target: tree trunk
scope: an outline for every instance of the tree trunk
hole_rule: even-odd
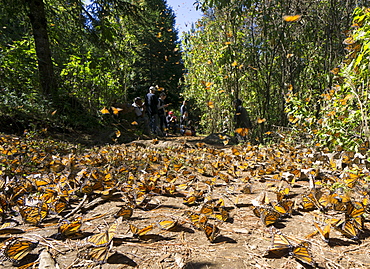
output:
[[[53,96],[56,92],[56,86],[55,79],[53,71],[53,64],[51,56],[50,44],[47,29],[47,22],[45,13],[45,9],[43,0],[25,0],[28,5],[29,9],[29,14],[28,14],[32,26],[35,43],[36,53],[38,62],[39,76],[43,94],[47,96]]]

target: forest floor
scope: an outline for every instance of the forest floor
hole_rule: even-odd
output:
[[[366,153],[326,152],[299,146],[292,146],[283,142],[269,146],[235,145],[224,145],[224,137],[217,135],[207,137],[171,137],[160,139],[134,141],[130,143],[101,146],[83,150],[73,149],[72,145],[58,146],[44,140],[38,142],[8,135],[2,135],[0,141],[3,186],[1,194],[12,207],[8,212],[4,209],[4,222],[14,222],[22,232],[13,234],[0,228],[1,251],[4,257],[0,267],[15,268],[29,264],[27,268],[39,268],[39,262],[45,262],[39,253],[46,248],[60,268],[142,268],[235,268],[370,268],[370,237],[369,210],[367,202],[370,175]],[[37,226],[24,222],[24,217],[17,213],[26,203],[17,204],[9,189],[21,184],[33,185],[19,196],[25,201],[32,198],[49,204],[49,212]],[[348,209],[334,210],[334,199],[326,204],[318,198],[326,196],[337,197],[345,206],[352,202],[357,209],[364,208],[360,215],[364,221],[361,228],[354,228],[355,238],[342,233],[333,219],[350,223]],[[281,214],[277,221],[267,227],[263,222],[263,217],[257,217],[252,210],[257,206],[271,208],[278,199],[276,193],[283,193],[283,200],[291,201],[291,214]],[[15,238],[39,242],[38,246],[20,261],[10,262],[7,245]],[[267,256],[274,237],[278,246],[277,235],[280,231],[292,246],[285,246],[289,251],[280,257]],[[72,223],[79,216],[83,219],[79,232],[64,236],[58,235],[59,223],[67,216]],[[307,242],[309,265],[290,253],[295,251],[302,242]],[[307,209],[302,201],[305,196],[319,189],[322,195],[317,197],[315,208]],[[88,242],[92,235],[102,233],[112,240],[108,243],[91,247]],[[66,209],[58,214],[51,214],[52,203],[62,197],[67,201]],[[329,244],[323,241],[314,223],[322,227],[331,222]],[[218,227],[208,237],[194,216],[209,220],[210,227]],[[132,217],[117,216],[119,210],[128,205],[133,210]],[[93,261],[89,250],[97,251],[98,246],[102,248],[103,254],[95,256],[98,261]],[[42,200],[42,195],[49,192],[58,193],[49,201]],[[116,222],[118,228],[109,234],[108,229]],[[168,229],[160,226],[166,223],[175,225]],[[67,191],[69,197],[64,197],[62,190]],[[83,187],[87,185],[91,187],[87,192]],[[227,212],[224,217],[219,217],[222,212]],[[210,214],[206,209],[211,208]]]

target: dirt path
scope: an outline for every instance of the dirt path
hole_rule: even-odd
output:
[[[14,268],[38,260],[41,249],[47,248],[60,268],[233,268],[296,268],[311,267],[288,253],[280,258],[273,258],[266,254],[272,243],[272,234],[279,230],[295,247],[302,241],[309,242],[309,253],[318,268],[370,268],[369,212],[366,204],[361,204],[365,209],[361,215],[366,219],[359,234],[359,240],[352,240],[344,236],[337,229],[331,228],[329,244],[323,241],[314,225],[333,218],[344,218],[344,212],[335,211],[329,203],[325,209],[302,210],[302,196],[310,192],[310,177],[323,192],[338,193],[340,186],[353,203],[364,201],[369,177],[366,157],[352,156],[350,160],[345,159],[343,153],[333,154],[316,151],[302,147],[292,147],[283,143],[269,147],[224,145],[221,138],[217,141],[217,136],[213,136],[211,145],[205,137],[173,137],[133,142],[126,145],[113,145],[96,148],[79,154],[44,154],[42,150],[36,153],[38,160],[34,166],[38,168],[31,177],[27,167],[13,164],[23,154],[23,161],[29,150],[20,154],[2,156],[2,163],[10,164],[7,169],[23,168],[25,175],[17,177],[19,181],[27,181],[36,188],[22,195],[22,199],[37,199],[48,190],[57,190],[56,200],[62,196],[61,189],[69,191],[67,208],[59,214],[48,213],[39,226],[24,224],[23,217],[16,212],[24,205],[13,205],[14,213],[7,212],[4,222],[17,221],[16,228],[24,230],[23,234],[11,234],[0,231],[3,242],[2,252],[7,252],[6,240],[12,237],[34,241],[40,243],[19,264],[4,259],[2,267]],[[283,198],[292,202],[292,214],[281,215],[276,223],[268,227],[253,213],[254,205],[259,202],[264,209],[277,201],[276,193],[286,188],[290,191]],[[104,255],[102,264],[89,260],[92,247],[88,240],[92,235],[105,232],[117,221],[118,227],[111,235],[105,234],[110,242]],[[57,234],[61,219],[75,211],[68,220],[72,222],[78,216],[83,217],[80,232],[64,238]],[[198,222],[188,218],[190,214],[204,216],[209,224],[218,227],[208,237]],[[132,216],[123,220],[116,215],[120,209],[127,206],[133,210]],[[345,177],[357,169],[355,182],[350,186]],[[160,228],[161,221],[174,222],[174,227],[168,230]],[[132,227],[146,228],[148,232],[138,231],[139,236],[134,236]],[[45,177],[51,181],[42,186],[36,179]],[[10,146],[15,140],[8,139],[1,147]],[[91,183],[92,191],[85,191],[85,186]],[[224,209],[227,218],[218,217]],[[95,185],[99,182],[104,186],[100,189]],[[3,189],[2,195],[10,195]],[[211,208],[211,213],[206,212],[207,207]],[[11,181],[9,186],[14,187],[15,183]],[[269,200],[263,199],[263,192]]]

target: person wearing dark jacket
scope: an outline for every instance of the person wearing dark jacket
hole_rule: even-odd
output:
[[[249,116],[247,111],[246,110],[242,105],[242,101],[239,99],[235,99],[234,102],[235,112],[234,116],[235,128],[236,138],[241,142],[246,141],[247,137],[249,133],[252,128],[252,123]]]
[[[234,118],[235,124],[235,128],[246,128],[250,129],[252,128],[252,124],[249,116],[247,111],[246,110],[242,105],[242,101],[240,99],[236,99],[234,102],[235,112]]]
[[[164,100],[166,99],[166,94],[163,92],[162,91],[158,100],[158,110],[159,124],[159,128],[163,135],[165,134],[165,129],[167,129],[166,114],[166,109],[164,108],[168,107],[168,104],[165,104]]]
[[[158,116],[158,99],[155,94],[156,90],[156,87],[152,86],[149,88],[149,92],[145,97],[145,106],[148,116],[149,120],[149,124],[151,131],[153,134],[157,134]]]

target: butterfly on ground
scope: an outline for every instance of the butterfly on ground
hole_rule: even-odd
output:
[[[152,224],[149,225],[141,229],[140,229],[134,225],[132,224],[129,225],[129,226],[132,233],[134,237],[140,237],[146,235],[146,234],[154,229],[154,225]]]
[[[292,252],[288,253],[293,257],[301,262],[302,262],[311,266],[314,266],[315,264],[310,249],[310,243],[306,241],[307,242],[302,242],[293,248]]]
[[[267,251],[268,256],[276,258],[280,258],[288,255],[292,256],[299,261],[312,266],[316,265],[310,251],[310,245],[308,241],[299,242],[295,239],[289,238],[281,233],[280,231],[275,229],[271,229],[270,231],[272,234],[272,245]],[[292,240],[299,243],[293,245],[290,240]]]
[[[286,200],[284,199],[279,202],[273,203],[273,207],[275,211],[279,212],[282,216],[289,216],[292,214],[294,203],[292,200]]]
[[[5,247],[3,251],[3,255],[9,260],[13,262],[18,262],[21,260],[34,249],[38,246],[38,242],[33,242],[29,240],[23,239],[13,238],[9,238],[5,243]]]
[[[27,223],[37,226],[41,223],[44,218],[48,215],[48,206],[46,203],[42,202],[35,205],[28,205],[20,206],[19,210],[21,215],[24,222]]]
[[[119,224],[122,219],[120,218],[114,222],[107,230],[91,236],[87,238],[87,242],[91,244],[96,247],[108,245],[113,239],[116,232],[116,230]]]
[[[212,214],[212,218],[213,217],[219,220],[226,222],[230,217],[229,212],[222,206],[220,207],[218,207],[218,211],[216,211]]]
[[[322,195],[321,191],[316,191],[318,190],[314,189],[309,192],[310,193],[303,194],[301,200],[302,198],[300,205],[303,211],[309,211],[313,210],[317,208],[323,211],[324,209],[320,204],[318,201]]]
[[[343,235],[348,238],[355,241],[359,240],[359,235],[361,230],[358,229],[354,223],[354,222],[355,221],[347,219],[349,220],[339,220],[339,222],[334,226],[335,230],[339,231]]]
[[[0,227],[0,234],[18,234],[26,232],[22,230],[23,229],[15,228],[15,223],[7,222],[5,223],[3,223]]]
[[[70,222],[69,220],[63,220],[60,224],[58,228],[58,234],[62,236],[62,237],[66,237],[74,235],[78,232],[79,232],[82,225],[82,217],[77,217],[74,221]]]
[[[326,243],[329,243],[329,239],[330,231],[331,226],[330,223],[326,224],[323,228],[319,226],[315,221],[314,224],[314,225],[322,238]]]
[[[163,221],[159,221],[157,224],[158,227],[163,230],[170,230],[176,227],[177,223],[177,221],[175,220],[161,220]]]
[[[214,224],[207,223],[207,224],[201,226],[208,240],[212,243],[213,243],[220,232],[220,229]]]
[[[195,213],[190,211],[185,211],[185,213],[190,220],[193,226],[194,226],[198,229],[202,229],[202,226],[206,225],[207,221],[208,223],[208,218],[204,215],[199,213]]]
[[[123,205],[120,209],[120,210],[113,216],[117,218],[120,217],[124,218],[122,219],[127,219],[131,218],[131,217],[133,214],[133,210],[134,210],[130,204],[127,204]]]
[[[112,246],[113,242],[111,242],[111,243],[107,245],[91,247],[87,248],[84,252],[80,253],[79,252],[79,256],[85,259],[91,260],[99,264],[104,264],[106,261],[108,257],[109,252]]]
[[[272,242],[271,246],[267,251],[268,256],[273,257],[279,258],[287,255],[293,250],[293,246],[285,236],[278,230],[272,230]]]
[[[273,224],[280,220],[280,219],[282,215],[273,208],[274,207],[268,206],[255,206],[253,209],[253,214],[254,212],[255,216],[259,217],[265,226],[268,226]]]

